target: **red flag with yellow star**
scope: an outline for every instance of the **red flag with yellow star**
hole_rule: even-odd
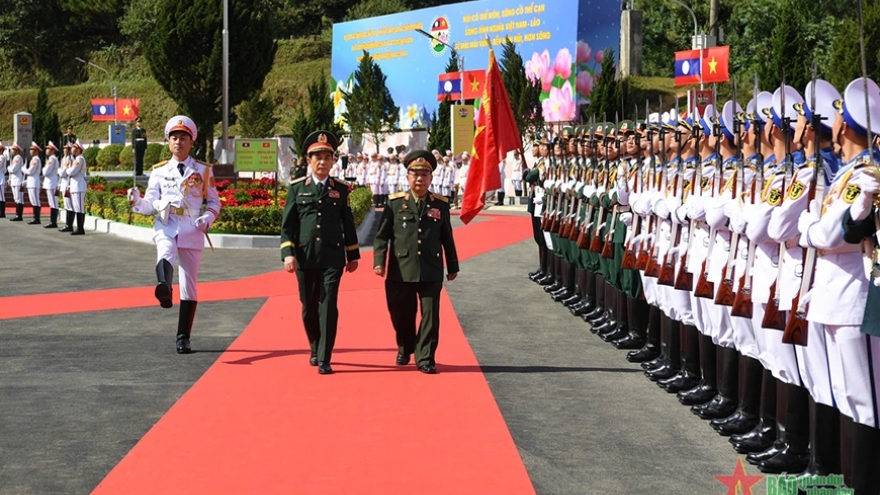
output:
[[[703,50],[702,59],[701,75],[703,83],[725,82],[729,80],[728,66],[729,58],[729,46],[718,46]]]
[[[135,98],[136,99],[118,99],[116,106],[116,116],[118,120],[125,121],[134,121],[139,115],[140,100]]]
[[[477,127],[474,139],[472,157],[467,175],[466,185],[463,197],[460,218],[466,224],[485,206],[485,193],[502,188],[499,166],[505,158],[508,152],[522,147],[521,137],[515,122],[511,105],[498,67],[495,60],[494,52],[490,46],[488,67],[483,90],[481,104],[477,118]]]

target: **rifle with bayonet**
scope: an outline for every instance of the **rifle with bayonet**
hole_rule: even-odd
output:
[[[706,257],[703,261],[700,274],[697,281],[694,291],[695,297],[710,299],[714,298],[715,290],[714,283],[708,280],[709,262],[715,245],[716,229],[710,227],[709,234],[709,244]],[[712,124],[712,134],[714,139],[713,154],[718,165],[716,166],[715,175],[711,189],[714,193],[720,196],[723,185],[723,171],[720,165],[721,162],[718,157],[718,145],[721,133],[720,126],[717,116],[717,108],[713,103],[713,116],[706,120]],[[717,103],[717,89],[713,87],[713,102]]]
[[[586,205],[586,210],[576,242],[578,249],[588,249],[590,246],[589,228],[591,227],[594,206],[592,202],[584,191],[584,202]],[[598,174],[596,169],[598,161],[596,155],[597,146],[595,140],[595,118],[592,118],[590,126],[590,133],[587,145],[590,150],[589,178],[585,186],[590,185],[595,189],[598,178]]]
[[[671,241],[669,248],[665,254],[660,273],[658,277],[658,284],[666,286],[674,286],[675,282],[675,258],[672,250],[681,243],[681,224],[670,220],[672,230]],[[684,178],[684,166],[681,158],[682,134],[678,125],[678,113],[679,103],[678,96],[676,96],[676,121],[672,130],[676,144],[676,166],[672,192],[673,198],[681,199],[683,204]],[[670,210],[670,217],[672,213]]]
[[[602,196],[607,189],[608,175],[608,148],[607,139],[603,131],[603,137],[604,155],[603,157],[604,163],[599,162],[599,179],[597,183],[597,190],[596,195],[599,209],[594,222],[593,234],[590,242],[589,251],[596,253],[601,254],[603,246],[602,243],[601,230],[603,229],[606,219],[605,208],[602,202]],[[598,189],[602,189],[601,194]]]
[[[753,314],[752,287],[753,279],[752,272],[755,260],[757,243],[749,239],[748,257],[744,271],[739,282],[739,287],[731,309],[731,315],[746,318],[752,318]],[[761,120],[756,116],[759,111],[758,104],[759,87],[757,73],[754,78],[753,92],[754,96],[754,106],[752,115],[747,113],[746,118],[750,118],[755,141],[755,152],[756,174],[752,187],[750,202],[753,206],[759,204],[761,200],[761,194],[764,188],[764,173],[763,166],[764,160],[761,150]]]
[[[621,262],[621,268],[630,270],[635,269],[637,259],[632,246],[632,239],[641,232],[642,217],[633,213],[632,226],[628,233],[625,244],[624,253]],[[637,193],[641,191],[640,185],[644,182],[639,180],[642,173],[641,168],[642,158],[638,118],[638,106],[634,104],[634,123],[635,129],[634,138],[636,151],[631,160],[635,162],[635,171],[633,187],[633,193]]]
[[[643,183],[643,192],[651,192],[656,190],[656,185],[657,175],[654,168],[656,159],[653,140],[654,132],[649,121],[649,105],[646,99],[646,137],[648,141],[648,149],[649,153],[648,162],[645,167],[646,179]],[[647,272],[647,270],[652,258],[653,242],[648,241],[650,236],[654,231],[655,223],[653,214],[647,218],[647,230],[644,234],[639,254],[636,260],[636,269]]]
[[[680,256],[680,265],[678,273],[676,277],[674,288],[677,290],[684,290],[689,292],[693,290],[693,274],[687,270],[688,262],[688,256],[693,246],[693,241],[696,233],[697,225],[696,221],[690,218],[689,223],[687,248]],[[702,131],[698,122],[696,110],[694,112],[693,125],[691,131],[691,136],[693,140],[695,164],[694,176],[690,184],[690,195],[702,195],[702,163],[700,155],[700,142]],[[687,199],[683,196],[682,203]]]
[[[715,303],[724,306],[732,306],[735,298],[735,292],[733,287],[735,274],[735,262],[737,257],[740,234],[731,229],[729,239],[730,250],[729,248],[727,264],[722,268],[721,284],[715,296]],[[740,120],[737,115],[737,91],[735,77],[732,81],[733,92],[732,105],[733,132],[735,147],[734,171],[735,177],[731,184],[731,201],[739,201],[744,188],[744,179],[745,173],[741,145]]]
[[[792,310],[783,334],[782,343],[806,346],[808,341],[807,303],[803,300],[813,283],[817,252],[815,248],[804,249],[803,258],[804,262],[800,289],[792,301]],[[823,157],[820,151],[820,145],[821,121],[823,117],[817,113],[816,96],[817,65],[814,60],[812,70],[811,99],[810,106],[811,114],[810,128],[813,133],[812,151],[815,157],[815,163],[807,200],[808,209],[812,207],[814,199],[817,204],[822,204],[824,196],[824,181],[820,179],[824,171]],[[873,146],[869,140],[869,151]]]
[[[618,168],[617,163],[620,159],[620,145],[619,118],[616,112],[615,117],[614,137],[613,139],[615,158],[614,162],[608,157],[608,181],[605,194],[610,200],[611,194],[611,188],[616,187],[618,172]],[[612,207],[612,211],[610,220],[607,225],[604,243],[600,257],[607,259],[613,259],[614,253],[613,237],[616,229],[616,225],[620,209],[619,204],[615,203]]]
[[[664,194],[668,192],[669,177],[667,149],[665,143],[665,135],[667,131],[662,122],[658,126],[658,134],[660,145],[660,159],[654,166],[659,169],[657,176],[657,190],[663,192]],[[659,278],[663,265],[659,259],[659,239],[658,237],[661,232],[661,219],[654,213],[654,237],[651,249],[651,254],[644,275],[655,278]]]

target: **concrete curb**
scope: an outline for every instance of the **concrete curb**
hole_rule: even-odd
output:
[[[84,222],[84,229],[114,235],[138,242],[153,243],[154,230],[150,227],[143,227],[125,224],[87,215]],[[279,249],[280,243],[280,235],[247,235],[219,234],[211,233],[210,237],[214,247],[220,249]],[[372,244],[372,240],[378,227],[378,217],[375,210],[371,208],[362,224],[357,230],[359,239],[368,239],[370,243],[361,243],[361,246],[368,246]],[[205,247],[209,247],[206,240]]]

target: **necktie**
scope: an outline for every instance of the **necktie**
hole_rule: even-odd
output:
[[[417,208],[419,216],[422,216],[424,212],[424,200],[421,198],[417,198],[416,201]]]
[[[182,176],[184,175],[185,167],[186,166],[182,163],[179,163],[178,166],[179,171]]]
[[[324,188],[324,184],[321,182],[317,182],[316,187],[317,185],[318,193],[319,195],[323,194]]]

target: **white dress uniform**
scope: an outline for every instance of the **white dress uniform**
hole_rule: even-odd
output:
[[[516,197],[522,196],[523,165],[523,160],[519,159],[521,158],[516,156],[513,159],[511,175],[511,180],[514,191]]]
[[[21,149],[17,144],[13,144],[13,149],[14,155],[8,167],[8,173],[9,177],[8,181],[10,189],[12,190],[13,200],[17,205],[23,204],[22,187],[24,183],[22,172],[24,162],[21,153]]]
[[[155,294],[162,307],[168,308],[172,307],[171,290],[174,262],[179,259],[180,305],[179,323],[176,334],[178,354],[191,352],[189,339],[198,299],[197,290],[198,274],[202,252],[208,239],[207,232],[220,213],[221,205],[210,166],[187,156],[182,162],[173,157],[168,161],[154,166],[143,199],[135,187],[128,192],[133,211],[143,214],[156,214],[153,239],[157,248],[157,259],[156,270],[158,281]],[[197,135],[196,124],[187,116],[175,116],[170,119],[165,127],[166,139],[181,131],[187,133],[194,141]]]
[[[7,181],[6,177],[8,160],[5,152],[5,148],[0,142],[0,218],[5,217],[5,208],[6,198],[5,193]]]
[[[59,178],[59,162],[54,153],[57,150],[51,142],[47,146],[47,150],[53,150],[53,154],[49,155],[46,162],[46,165],[43,170],[43,175],[42,188],[46,190],[47,200],[51,209],[58,209],[58,200],[56,194],[56,190],[58,186]]]
[[[80,154],[72,157],[72,165],[62,172],[68,179],[68,187],[70,192],[71,208],[78,214],[84,214],[84,197],[87,190],[87,185],[86,176],[87,168],[85,158]],[[83,149],[81,142],[77,141],[73,146],[81,152]]]
[[[395,194],[398,190],[398,181],[399,177],[398,172],[398,163],[395,161],[393,161],[388,164],[388,169],[386,175],[386,182],[388,194]]]
[[[28,198],[32,207],[41,207],[39,190],[40,190],[41,181],[42,161],[38,154],[31,157],[27,166],[21,171],[26,177],[25,181],[28,192]],[[36,148],[37,154],[42,150]]]

